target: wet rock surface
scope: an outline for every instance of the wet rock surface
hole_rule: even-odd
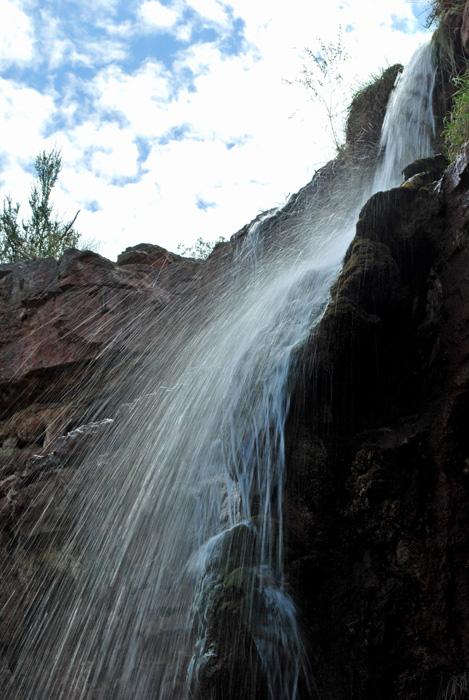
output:
[[[469,662],[469,582],[467,564],[469,537],[466,523],[469,501],[467,422],[469,418],[469,189],[467,147],[440,181],[414,190],[399,189],[375,195],[364,207],[341,274],[332,291],[330,304],[316,334],[304,352],[304,372],[296,391],[287,432],[288,478],[285,512],[289,579],[301,610],[319,699],[467,698]]]
[[[150,325],[152,319],[159,315],[173,298],[173,293],[169,293],[165,275],[156,273],[151,266],[142,266],[138,273],[125,267],[120,267],[94,253],[68,250],[60,261],[49,260],[13,265],[0,265],[0,312],[2,323],[0,343],[0,420],[4,421],[33,402],[44,405],[54,402],[63,402],[67,389],[70,401],[90,402],[94,396],[112,391],[112,378],[116,379],[115,364],[118,357],[129,357],[138,351],[143,338],[137,331]],[[80,396],[72,397],[76,386],[80,387]],[[90,392],[81,390],[87,382]],[[178,270],[184,277],[187,268]],[[91,387],[92,380],[97,382],[96,388]]]
[[[24,681],[17,663],[18,635],[24,634],[25,616],[40,619],[41,605],[54,605],[53,590],[72,595],[82,568],[80,548],[69,543],[76,518],[83,506],[83,498],[96,474],[106,474],[112,467],[117,441],[110,449],[119,421],[128,421],[133,409],[132,400],[149,392],[143,369],[153,347],[171,330],[178,332],[178,309],[183,313],[184,300],[200,286],[198,262],[181,259],[156,246],[143,245],[127,251],[116,265],[94,253],[69,250],[59,262],[51,260],[0,266],[0,566],[2,573],[0,585],[0,647],[2,663],[0,670],[0,695],[11,698],[10,678],[15,674],[14,688]],[[141,657],[158,679],[162,669],[155,665],[155,644],[161,646],[163,635],[178,633],[179,620],[166,621],[156,618],[145,633],[146,654]],[[114,689],[87,687],[87,697],[110,697]],[[75,691],[67,687],[67,697],[81,696],[84,686]],[[155,384],[158,379],[158,358],[155,367]],[[53,583],[51,594],[44,581]]]

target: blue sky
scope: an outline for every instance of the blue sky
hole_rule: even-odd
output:
[[[429,38],[425,27],[428,3],[403,0],[331,0],[326,4],[317,0],[161,0],[0,0],[0,196],[9,193],[22,202],[28,197],[33,159],[41,149],[60,148],[63,156],[63,171],[55,197],[56,209],[66,217],[81,209],[77,225],[86,240],[97,240],[101,254],[113,258],[125,247],[146,240],[174,249],[179,242],[189,246],[199,235],[209,240],[230,235],[262,210],[281,204],[289,194],[302,186],[319,166],[333,154],[333,141],[323,109],[297,81],[305,60],[305,46],[314,49],[320,42],[336,42],[341,26],[348,59],[343,67],[344,81],[339,90],[333,85],[330,97],[342,112],[354,87],[382,68],[397,61],[406,62],[417,46]]]

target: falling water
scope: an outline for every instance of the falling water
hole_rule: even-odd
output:
[[[384,157],[376,175],[373,190],[385,190],[398,185],[403,168],[416,159],[432,155],[435,132],[435,124],[433,110],[433,95],[436,77],[436,70],[433,60],[433,45],[428,43],[417,50],[406,69],[398,78],[398,87],[391,96],[382,129],[380,145]]]
[[[148,395],[123,410],[113,433],[82,461],[93,465],[72,504],[78,517],[61,556],[78,560],[78,571],[73,587],[67,578],[38,582],[34,610],[30,613],[21,638],[16,669],[7,697],[21,700],[162,698],[268,698],[272,700],[296,700],[308,673],[296,611],[284,579],[282,502],[285,474],[284,432],[297,351],[321,318],[347,246],[353,237],[358,211],[373,191],[399,183],[401,166],[431,152],[433,67],[430,47],[419,49],[401,78],[390,101],[381,139],[383,154],[376,173],[337,184],[328,183],[327,206],[303,195],[292,199],[284,209],[267,213],[232,243],[237,253],[209,295],[194,296],[174,318],[174,333],[165,348],[154,347],[152,367],[144,369]]]

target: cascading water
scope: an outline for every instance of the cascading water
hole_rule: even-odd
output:
[[[316,207],[293,201],[284,209],[260,218],[238,242],[231,272],[217,287],[217,298],[206,305],[196,297],[179,314],[180,327],[190,321],[193,334],[177,333],[164,349],[156,347],[153,371],[147,375],[148,396],[130,407],[114,435],[96,449],[101,454],[87,484],[73,504],[78,517],[61,556],[78,556],[79,570],[72,588],[67,580],[38,581],[34,611],[29,614],[17,653],[18,663],[7,696],[12,699],[147,698],[268,698],[272,700],[296,700],[309,675],[294,605],[286,588],[283,570],[283,521],[282,502],[285,473],[284,430],[297,351],[321,318],[362,205],[373,192],[399,183],[401,168],[414,159],[430,154],[433,123],[431,104],[434,70],[430,46],[419,49],[401,78],[390,101],[382,133],[382,158],[376,172],[348,183],[348,191],[331,185],[327,206]]]
[[[403,168],[415,159],[432,155],[435,132],[435,123],[433,111],[433,96],[436,77],[436,71],[433,60],[433,45],[429,43],[419,48],[402,74],[398,78],[398,87],[391,96],[382,129],[380,147],[383,153],[383,160],[377,171],[372,191],[386,190],[399,184]]]

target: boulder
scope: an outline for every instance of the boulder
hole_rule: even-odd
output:
[[[155,268],[161,268],[173,262],[181,259],[181,256],[171,253],[165,249],[157,245],[145,243],[142,243],[132,247],[129,247],[117,257],[117,265],[146,265]]]
[[[447,159],[443,154],[439,154],[433,157],[418,159],[405,167],[402,173],[405,181],[419,174],[424,173],[436,180],[441,176],[448,165],[449,164]]]

